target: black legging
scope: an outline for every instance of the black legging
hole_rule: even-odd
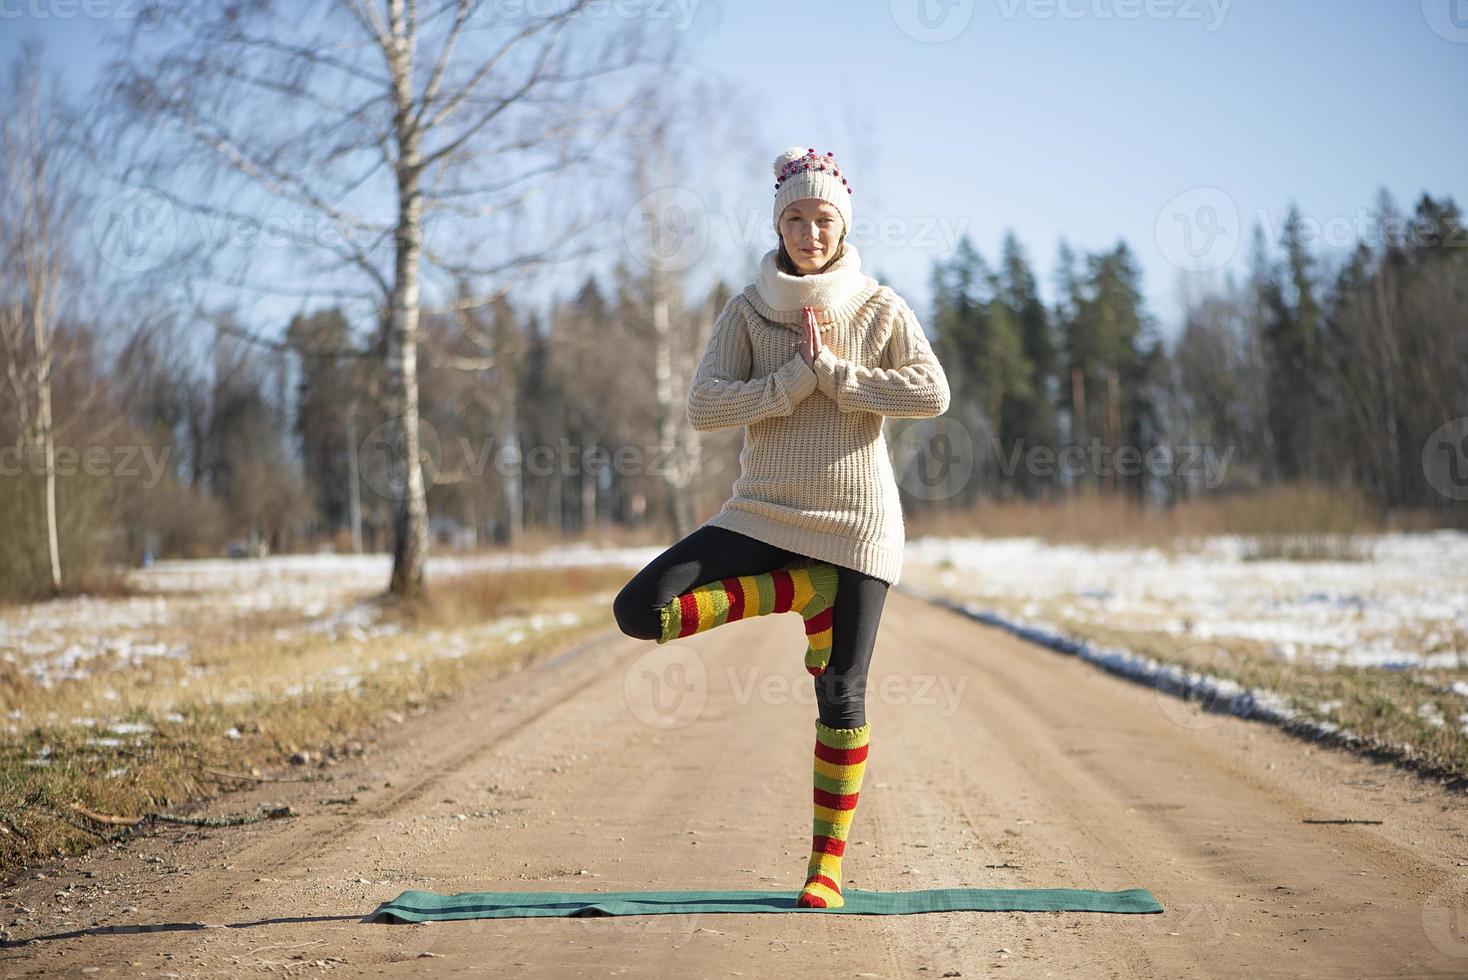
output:
[[[804,556],[718,526],[703,525],[656,557],[625,585],[612,604],[616,620],[625,635],[654,641],[660,637],[659,609],[677,596],[697,586],[727,578],[773,571]],[[833,615],[832,649],[826,671],[814,681],[820,721],[831,727],[848,728],[865,725],[865,687],[879,622],[889,582],[837,564],[838,586]]]

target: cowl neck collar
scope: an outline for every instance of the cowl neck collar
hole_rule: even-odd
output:
[[[761,258],[757,281],[746,288],[745,294],[760,315],[770,320],[798,327],[803,324],[802,306],[823,307],[826,311],[821,323],[829,323],[845,319],[857,311],[880,287],[875,279],[861,272],[861,257],[856,247],[847,240],[843,256],[826,272],[796,276],[780,271],[776,264],[778,245]]]

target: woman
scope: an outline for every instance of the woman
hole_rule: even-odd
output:
[[[948,382],[912,310],[895,292],[860,271],[860,254],[846,239],[851,223],[853,191],[830,154],[795,147],[776,158],[774,218],[779,244],[762,258],[758,280],[729,302],[719,316],[688,395],[687,418],[697,431],[744,427],[740,476],[722,510],[638,572],[613,602],[616,618],[626,634],[663,643],[739,619],[794,610],[803,617],[807,639],[805,666],[813,676],[817,701],[812,851],[798,905],[811,908],[841,908],[841,862],[865,767],[871,727],[865,717],[865,684],[887,589],[900,577],[905,536],[898,492],[883,434],[884,417],[931,417],[948,410]]]

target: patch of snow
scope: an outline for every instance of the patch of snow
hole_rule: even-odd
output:
[[[126,670],[160,657],[187,662],[192,652],[187,643],[163,639],[162,632],[185,637],[193,624],[211,629],[259,613],[297,616],[305,622],[277,628],[274,635],[281,642],[305,636],[358,641],[404,633],[403,625],[379,622],[379,611],[367,600],[387,584],[392,562],[388,554],[354,555],[314,554],[274,556],[258,560],[165,560],[126,573],[127,583],[146,594],[117,599],[80,596],[10,607],[0,612],[0,658],[15,664],[42,689],[91,678],[109,670]],[[638,568],[663,551],[659,548],[601,548],[589,545],[570,545],[530,554],[431,555],[425,568],[428,579],[519,568],[611,565]]]
[[[1424,701],[1418,705],[1416,715],[1431,727],[1440,728],[1445,724],[1445,719],[1440,710],[1433,703]]]
[[[1326,668],[1349,666],[1400,669],[1411,667],[1468,667],[1468,650],[1453,647],[1468,631],[1468,534],[1456,530],[1382,535],[1372,538],[1371,561],[1243,561],[1247,539],[1226,536],[1198,539],[1195,550],[1172,557],[1154,548],[1050,545],[1037,538],[994,539],[921,537],[908,542],[905,560],[938,569],[938,579],[950,593],[968,599],[1022,602],[1023,615],[1033,615],[1046,599],[1078,622],[1121,629],[1163,630],[1188,642],[1246,640],[1262,643],[1280,657]]]

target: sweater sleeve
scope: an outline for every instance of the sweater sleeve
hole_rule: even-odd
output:
[[[869,368],[835,356],[828,347],[823,347],[813,365],[818,389],[834,400],[839,411],[867,411],[890,417],[931,417],[946,413],[950,402],[950,392],[945,373],[936,357],[916,316],[905,302],[899,300],[895,312],[895,324],[882,353],[879,368]]]
[[[766,418],[791,415],[795,404],[816,390],[816,375],[798,352],[777,370],[762,377],[751,379],[752,352],[748,335],[736,307],[739,298],[735,296],[720,314],[690,388],[686,408],[687,420],[696,431],[709,431],[746,426]]]

